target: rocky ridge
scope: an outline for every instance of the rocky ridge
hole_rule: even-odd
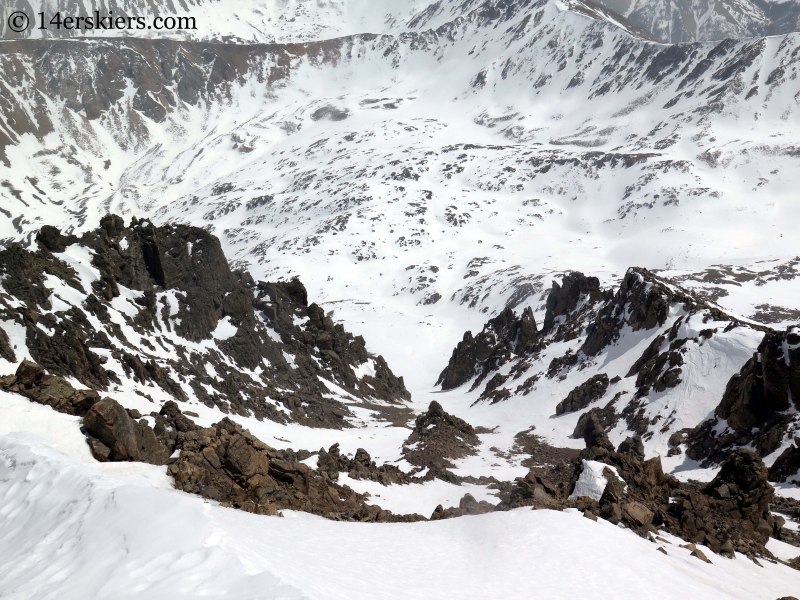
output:
[[[13,375],[0,378],[0,389],[22,394],[34,401],[83,418],[82,430],[93,455],[100,462],[144,462],[156,465],[167,465],[167,473],[173,477],[176,488],[249,512],[273,515],[284,509],[304,511],[335,520],[390,522],[423,520],[420,515],[395,515],[367,502],[368,496],[336,483],[324,458],[319,469],[312,469],[300,461],[313,455],[307,451],[277,450],[267,445],[227,417],[207,428],[202,428],[183,413],[174,401],[167,401],[159,411],[144,416],[135,410],[128,410],[110,397],[101,398],[95,390],[75,390],[65,379],[46,374],[42,366],[24,360]],[[384,466],[378,470],[368,456],[356,455],[361,474],[373,471],[390,476],[376,479],[384,484],[408,482],[409,478],[395,467]]]
[[[733,447],[751,445],[762,458],[778,450],[788,438],[789,442],[800,433],[800,422],[796,419],[800,404],[800,332],[797,327],[790,327],[784,332],[768,331],[753,355],[730,380],[713,417],[703,423],[689,435],[687,452],[691,458],[716,463]],[[797,464],[796,450],[791,446],[786,448],[775,470],[785,480],[789,475],[787,470],[790,464]]]
[[[615,291],[600,289],[596,279],[577,273],[567,274],[560,285],[555,282],[546,299],[543,329],[533,331],[529,340],[514,354],[509,343],[510,336],[496,336],[498,322],[504,323],[500,331],[514,331],[523,321],[510,308],[488,322],[481,337],[495,341],[492,360],[486,360],[486,348],[460,342],[440,380],[440,385],[457,371],[462,384],[471,383],[472,390],[487,381],[478,400],[510,401],[543,389],[563,399],[553,406],[554,417],[574,421],[572,437],[578,437],[590,416],[619,441],[631,436],[641,436],[646,445],[662,440],[649,451],[673,456],[685,450],[693,459],[719,463],[737,447],[752,445],[763,458],[780,449],[787,454],[778,465],[783,477],[793,477],[787,470],[794,462],[791,441],[800,427],[792,402],[795,373],[794,348],[800,338],[792,327],[783,333],[729,316],[712,303],[644,269],[631,268]],[[704,397],[693,401],[716,409],[714,418],[704,421],[703,411],[680,399],[692,393],[692,380],[704,376]],[[700,373],[709,364],[724,364],[729,377],[714,373],[715,381]],[[533,322],[533,314],[526,312],[525,321]]]
[[[301,462],[313,455],[309,451],[275,450],[226,417],[208,428],[199,427],[171,401],[147,416],[125,409],[111,397],[99,398],[95,391],[74,389],[66,380],[45,374],[43,367],[24,360],[13,375],[0,378],[0,387],[65,412],[83,417],[83,431],[97,461],[138,461],[167,466],[167,473],[174,478],[176,488],[249,512],[273,515],[284,509],[305,511],[336,520],[371,522],[407,522],[425,519],[419,515],[398,515],[367,503],[368,497],[336,482],[339,472],[346,471],[354,479],[367,478],[385,485],[418,483],[422,480],[404,473],[392,465],[377,467],[366,451],[360,449],[352,460],[341,456],[337,445],[319,452],[316,470]],[[590,518],[600,517],[625,526],[650,539],[662,529],[695,544],[703,544],[715,552],[732,558],[734,552],[773,558],[764,546],[770,536],[800,545],[790,531],[783,531],[783,519],[769,512],[775,492],[767,482],[767,469],[755,453],[739,449],[727,458],[715,480],[704,486],[683,483],[663,472],[659,456],[645,461],[642,443],[639,437],[627,438],[616,450],[593,412],[581,431],[586,447],[573,462],[571,482],[556,485],[533,471],[513,483],[497,484],[502,501],[497,507],[466,494],[457,507],[437,507],[429,518],[438,520],[526,506],[554,509],[579,508]],[[463,442],[476,442],[475,430],[433,402],[407,441],[420,456],[406,452],[407,459],[424,458],[432,471],[468,451]],[[583,469],[591,462],[609,465],[602,471],[607,483],[598,498],[576,494]],[[698,549],[695,556],[708,560]]]
[[[77,238],[45,225],[36,237],[40,248],[32,252],[15,243],[0,251],[0,356],[10,363],[28,355],[54,376],[73,377],[90,388],[104,391],[127,389],[149,399],[195,401],[229,412],[282,422],[295,421],[310,426],[347,427],[352,415],[346,404],[377,400],[396,405],[410,398],[401,378],[395,377],[382,357],[368,354],[363,338],[347,333],[341,324],[335,324],[318,305],[308,302],[306,288],[299,282],[256,282],[245,272],[232,272],[216,238],[200,229],[182,225],[157,227],[134,217],[127,228],[118,216],[104,216],[100,228]],[[14,348],[10,343],[10,332],[19,340]],[[329,383],[343,392],[331,393]]]
[[[589,419],[585,424],[582,434],[587,448],[575,459],[572,480],[568,486],[556,486],[547,479],[531,472],[526,477],[517,479],[513,487],[505,491],[499,510],[525,506],[556,509],[568,507],[581,509],[588,518],[603,518],[613,523],[621,523],[643,536],[653,538],[662,529],[693,544],[703,544],[716,553],[732,558],[736,551],[750,556],[771,556],[764,546],[771,536],[796,545],[800,544],[790,530],[783,531],[784,519],[769,512],[775,491],[767,480],[768,470],[759,457],[752,452],[740,449],[728,456],[716,477],[708,484],[684,483],[663,472],[660,456],[645,460],[641,438],[635,437],[625,439],[616,450],[596,419]],[[606,483],[596,497],[576,495],[578,479],[591,462],[607,467],[602,470]]]

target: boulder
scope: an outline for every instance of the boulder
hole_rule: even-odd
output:
[[[583,438],[586,444],[587,449],[592,449],[599,448],[608,451],[614,451],[614,446],[610,441],[599,419],[597,413],[590,411],[587,415],[586,419],[581,419],[582,423],[582,431],[575,430],[577,437]]]
[[[495,506],[486,501],[477,501],[471,494],[467,493],[461,499],[458,507],[452,507],[445,509],[439,504],[430,517],[430,521],[440,520],[470,515],[475,515],[488,513],[495,511]]]
[[[87,440],[95,458],[100,461],[139,461],[157,465],[166,463],[170,454],[167,448],[159,441],[152,428],[143,420],[138,422],[131,418],[126,410],[117,401],[106,397],[95,403],[84,416],[83,427],[87,435]]]

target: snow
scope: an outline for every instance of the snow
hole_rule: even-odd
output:
[[[0,436],[16,432],[27,432],[49,442],[62,454],[78,462],[85,463],[95,463],[84,436],[80,431],[81,418],[71,416],[56,412],[52,408],[35,403],[20,395],[7,392],[0,390]]]
[[[465,494],[470,494],[478,501],[485,500],[494,505],[500,501],[493,495],[493,491],[483,486],[465,483],[457,485],[437,479],[421,484],[393,485],[385,486],[373,481],[351,479],[346,473],[341,473],[338,482],[360,493],[368,492],[370,496],[370,503],[379,505],[398,514],[419,514],[428,518],[440,503],[444,508],[455,507],[459,506],[459,502]]]
[[[778,558],[787,561],[791,560],[800,556],[800,548],[770,537],[765,547]]]
[[[238,327],[231,322],[230,317],[227,316],[220,320],[216,328],[212,334],[213,338],[219,341],[223,341],[232,337],[236,334]]]
[[[570,495],[571,499],[586,497],[599,501],[609,481],[602,472],[607,469],[611,470],[619,479],[623,481],[615,467],[595,461],[587,460],[582,460],[583,468],[576,483],[573,491]]]
[[[794,593],[800,586],[800,572],[766,562],[759,566],[740,555],[734,560],[712,556],[713,564],[702,563],[676,544],[665,544],[668,556],[656,551],[656,545],[609,523],[585,519],[575,511],[519,510],[426,523],[402,524],[370,524],[334,522],[300,513],[285,513],[283,518],[251,515],[172,490],[155,488],[139,479],[108,475],[69,459],[29,433],[0,435],[0,588],[7,597],[75,599],[102,598],[183,598],[355,600],[457,598],[470,599],[501,598],[508,600],[531,598],[531,593],[554,600],[579,598],[652,599],[772,599]]]

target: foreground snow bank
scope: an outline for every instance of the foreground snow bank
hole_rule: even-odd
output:
[[[710,565],[689,556],[688,551],[665,543],[669,556],[657,552],[655,545],[603,521],[593,522],[571,512],[518,510],[430,523],[376,524],[339,523],[291,512],[284,518],[255,516],[211,504],[196,497],[150,486],[144,478],[99,472],[93,465],[74,462],[36,435],[17,433],[0,436],[0,597],[79,599],[98,598],[161,598],[292,599],[460,598],[467,599],[561,598],[674,599],[762,598],[772,600],[800,589],[800,573],[778,565],[759,567],[742,557],[732,561],[714,557]]]

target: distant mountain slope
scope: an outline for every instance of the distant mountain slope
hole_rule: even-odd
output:
[[[713,0],[595,0],[599,4],[624,16],[631,22],[663,41],[674,43],[721,40],[727,38],[739,38],[780,35],[800,31],[800,3],[795,0]]]
[[[456,1],[452,0],[400,0],[390,3],[361,0],[317,0],[310,2],[299,0],[185,0],[176,3],[169,0],[101,0],[95,3],[84,0],[8,0],[0,9],[0,39],[40,38],[117,38],[122,37],[246,43],[276,43],[307,42],[365,33],[398,33],[435,28],[468,14],[486,4],[483,0]],[[66,16],[91,16],[96,21],[99,16],[143,17],[144,23],[131,30],[114,28],[104,21],[105,29],[92,24],[92,29],[83,32],[51,26],[50,21],[57,13]],[[566,4],[596,18],[606,18],[632,30],[637,30],[618,14],[610,15],[607,9],[589,1],[571,0]],[[170,30],[147,28],[155,17],[171,17],[193,17],[192,28]],[[36,24],[19,34],[9,29],[7,17],[17,11],[24,11]],[[508,2],[499,10],[515,12],[528,3]],[[650,36],[642,30],[637,32],[646,37]],[[47,16],[43,23],[41,13]]]

